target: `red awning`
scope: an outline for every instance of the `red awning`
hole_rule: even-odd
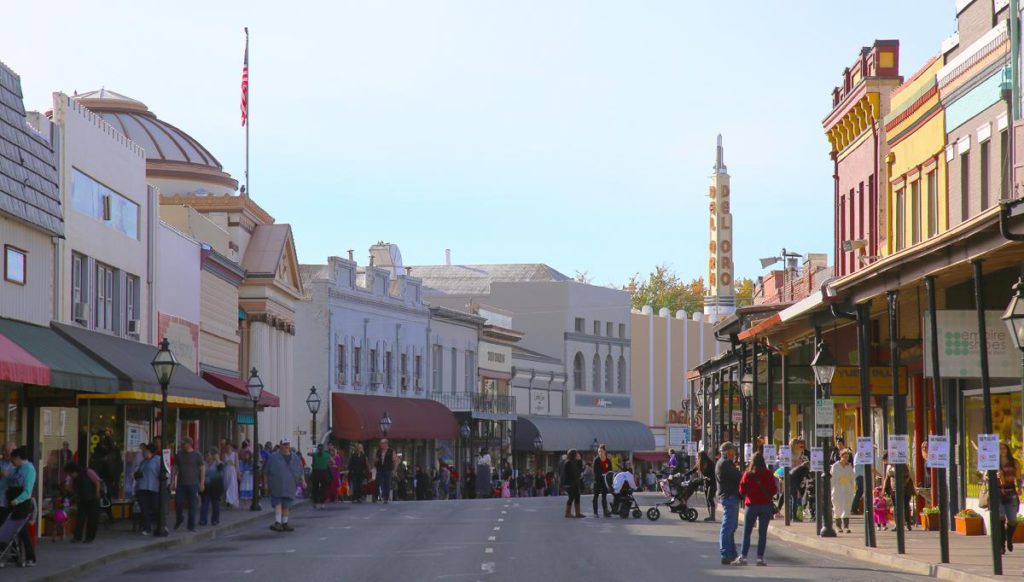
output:
[[[512,379],[512,374],[507,372],[503,372],[484,369],[480,368],[478,371],[479,376],[485,378],[499,380],[505,380],[507,381]]]
[[[650,462],[654,463],[665,462],[669,461],[668,453],[664,452],[633,452],[633,458],[635,461]]]
[[[43,386],[49,386],[51,382],[50,368],[37,359],[33,355],[5,336],[0,334],[0,381],[28,384]]]
[[[368,440],[382,437],[379,422],[385,412],[392,422],[388,437],[392,439],[428,439],[448,440],[456,438],[458,430],[457,422],[452,412],[442,404],[428,399],[333,393],[332,398],[332,431],[335,438],[347,440]]]
[[[207,371],[202,371],[202,377],[216,387],[230,393],[250,398],[246,384],[246,380],[241,378],[224,374]],[[280,407],[280,398],[265,389],[264,389],[257,404],[261,407]]]

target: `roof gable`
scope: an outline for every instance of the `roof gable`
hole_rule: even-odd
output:
[[[296,293],[301,294],[303,288],[291,229],[289,224],[268,224],[256,226],[248,245],[242,263],[248,277],[271,278],[279,285]]]

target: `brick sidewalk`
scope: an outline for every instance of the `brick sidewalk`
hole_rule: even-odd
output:
[[[167,538],[148,537],[131,531],[131,521],[120,521],[110,525],[101,525],[95,541],[90,544],[73,544],[67,541],[53,543],[48,537],[37,540],[37,566],[33,568],[20,568],[10,565],[0,570],[0,579],[16,581],[56,581],[67,580],[115,561],[134,556],[146,552],[163,550],[178,546],[204,542],[260,520],[265,520],[268,526],[274,521],[268,498],[262,502],[263,512],[252,512],[247,509],[222,510],[220,523],[216,526],[198,526],[196,533],[189,533],[184,526],[178,531],[171,530]],[[293,507],[300,507],[307,502],[299,499]],[[169,517],[169,525],[173,525],[174,517],[172,513]],[[336,506],[329,506],[332,511]]]

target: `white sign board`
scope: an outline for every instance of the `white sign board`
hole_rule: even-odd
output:
[[[693,441],[686,443],[686,450],[688,455],[695,457],[698,455],[698,443]]]
[[[871,465],[874,463],[873,454],[873,445],[871,437],[857,437],[856,447],[857,453],[857,464],[862,465]]]
[[[822,437],[831,438],[833,435],[833,430],[832,426],[822,426],[820,425],[816,427],[815,432],[815,437]]]
[[[815,423],[820,426],[832,426],[834,423],[834,407],[832,399],[816,399],[815,404]]]
[[[780,466],[785,467],[789,467],[792,462],[792,457],[791,450],[789,445],[781,445],[778,450],[778,462]]]
[[[777,450],[775,445],[771,444],[765,444],[763,447],[763,453],[766,463],[770,465],[774,465],[777,464]]]
[[[926,463],[926,468],[940,468],[944,469],[949,468],[949,437],[946,435],[929,435],[928,440],[928,449]]]
[[[997,434],[978,434],[978,465],[977,469],[980,471],[999,470],[999,438]]]
[[[745,443],[744,446],[744,458],[749,460],[750,459],[752,455],[753,449],[752,443]]]
[[[668,426],[668,446],[675,449],[682,448],[684,444],[691,439],[689,426]]]
[[[979,351],[978,317],[975,310],[938,310],[937,324],[938,332],[940,374],[944,378],[981,378]],[[1020,373],[1020,353],[1015,347],[1005,324],[1001,319],[1002,311],[986,310],[986,335],[989,364],[989,372],[992,377],[1018,377]],[[925,313],[923,330],[925,330],[924,345],[929,345],[930,339],[929,313]],[[926,349],[924,353],[925,357],[925,369],[931,370],[931,351]]]
[[[810,452],[810,470],[816,472],[824,472],[824,452],[822,447],[811,447]]]
[[[892,434],[888,436],[887,449],[890,465],[904,464],[909,464],[909,459],[908,442],[907,435]]]

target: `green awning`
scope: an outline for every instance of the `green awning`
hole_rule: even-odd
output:
[[[22,349],[30,354],[50,370],[50,387],[93,393],[115,393],[118,389],[119,380],[101,364],[50,328],[15,320],[0,318],[0,334],[16,344]]]

